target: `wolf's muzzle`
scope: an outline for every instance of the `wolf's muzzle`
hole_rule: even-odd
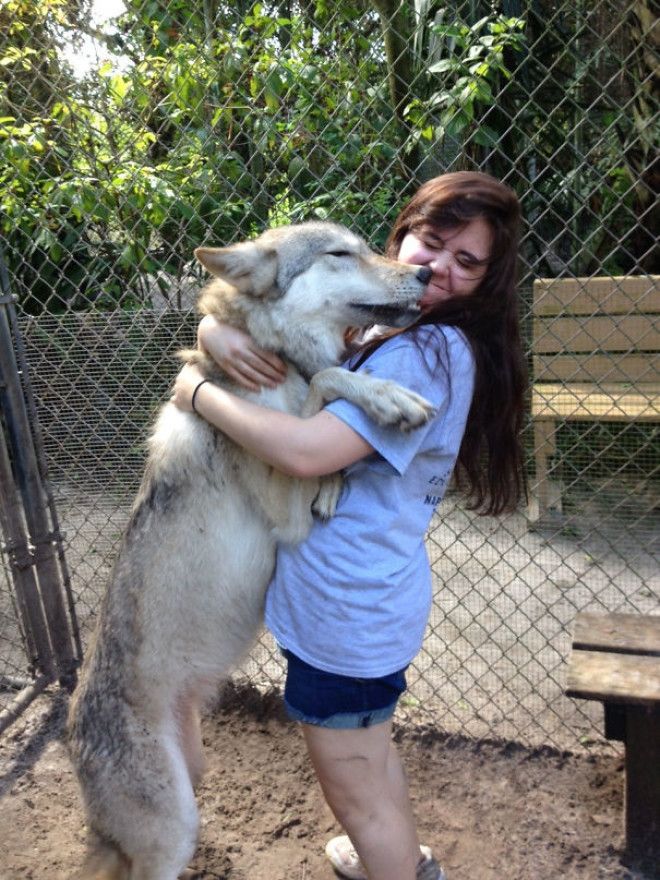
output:
[[[396,306],[388,304],[373,304],[351,303],[351,308],[353,308],[359,316],[360,320],[364,321],[364,314],[368,315],[370,322],[398,328],[405,327],[413,323],[419,316],[421,311],[419,307],[411,306]]]

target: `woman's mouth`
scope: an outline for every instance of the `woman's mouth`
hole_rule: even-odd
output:
[[[450,299],[452,295],[451,291],[446,288],[431,281],[427,286],[419,302],[420,307],[423,308],[431,306],[443,301]]]

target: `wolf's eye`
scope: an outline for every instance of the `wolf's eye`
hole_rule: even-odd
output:
[[[335,251],[331,251],[327,252],[327,255],[338,257],[341,257],[352,256],[351,252],[344,250],[337,250]]]

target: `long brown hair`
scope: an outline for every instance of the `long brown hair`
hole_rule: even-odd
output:
[[[485,275],[472,295],[438,303],[421,317],[416,326],[427,324],[451,325],[461,329],[471,344],[476,364],[475,390],[455,470],[458,487],[467,495],[471,508],[485,514],[497,514],[514,508],[526,492],[522,460],[521,433],[527,377],[520,335],[516,283],[516,271],[520,217],[520,206],[516,195],[509,187],[487,174],[466,171],[445,174],[430,180],[421,187],[397,217],[386,245],[386,255],[396,259],[403,239],[408,232],[417,232],[425,226],[441,229],[461,227],[477,218],[483,218],[492,230],[491,254]],[[364,346],[361,362],[391,333]]]

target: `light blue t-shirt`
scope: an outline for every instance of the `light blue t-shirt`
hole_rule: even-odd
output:
[[[438,410],[430,423],[409,433],[376,425],[356,405],[341,399],[326,408],[368,441],[376,452],[349,467],[335,516],[327,522],[316,520],[307,539],[297,546],[279,546],[275,574],[266,596],[266,624],[280,644],[311,665],[333,673],[355,677],[381,677],[407,666],[419,651],[431,605],[431,573],[423,539],[434,510],[442,498],[458,454],[473,393],[474,358],[464,335],[454,328],[429,325],[385,341],[361,368],[376,377],[391,379],[429,399]]]

